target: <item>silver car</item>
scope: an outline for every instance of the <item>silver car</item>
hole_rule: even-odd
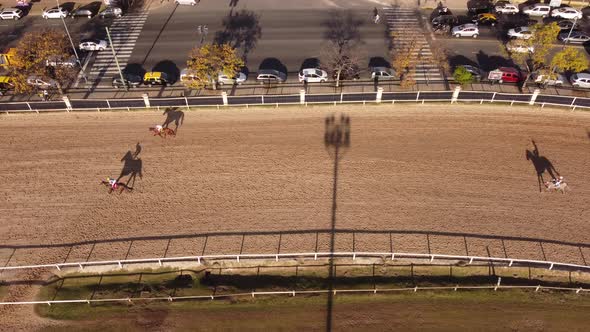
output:
[[[6,20],[10,19],[15,20],[22,18],[23,14],[22,10],[21,10],[17,8],[5,8],[0,11],[0,17],[2,20]]]
[[[479,30],[477,25],[475,24],[465,24],[454,27],[451,32],[452,35],[458,38],[461,37],[468,37],[477,38],[479,35]]]
[[[123,14],[123,12],[121,8],[117,7],[107,7],[106,9],[99,14],[100,18],[118,18],[122,16]]]
[[[223,73],[219,73],[217,81],[219,85],[232,85],[236,84],[239,85],[243,83],[247,80],[247,76],[244,72],[239,72],[238,74],[232,77],[229,75]]]
[[[261,84],[264,83],[282,83],[287,80],[286,79],[287,77],[286,73],[281,72],[277,70],[271,69],[260,69],[257,76],[256,80],[260,82]]]
[[[68,11],[63,8],[59,7],[57,8],[53,8],[44,10],[42,14],[43,19],[48,19],[50,18],[55,19],[64,18],[68,16]]]
[[[108,45],[107,41],[103,40],[93,39],[85,39],[87,40],[82,40],[80,44],[79,45],[80,50],[87,51],[101,51],[105,50],[108,46]]]
[[[586,73],[578,73],[573,75],[572,75],[570,79],[571,84],[575,87],[584,88],[590,88],[590,74]]]

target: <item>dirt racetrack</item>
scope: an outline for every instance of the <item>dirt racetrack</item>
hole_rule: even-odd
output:
[[[590,262],[590,179],[587,172],[590,164],[590,114],[565,110],[471,105],[432,105],[358,106],[263,109],[200,110],[187,113],[176,138],[162,139],[151,135],[147,129],[166,118],[157,112],[20,115],[0,117],[2,187],[0,191],[0,264],[7,265],[224,253],[308,252],[327,249],[328,235],[314,230],[329,228],[332,204],[333,158],[324,145],[324,119],[329,114],[345,112],[351,117],[351,145],[344,153],[339,167],[336,229],[358,230],[337,235],[336,251],[386,251],[476,255],[553,260],[583,264]],[[536,141],[539,155],[547,158],[573,189],[566,194],[539,192],[535,167],[526,157],[526,150],[533,151],[531,139]],[[134,152],[139,143],[142,177],[137,176],[133,193],[111,194],[99,182],[109,176],[118,176],[125,164],[121,160],[128,151]]]

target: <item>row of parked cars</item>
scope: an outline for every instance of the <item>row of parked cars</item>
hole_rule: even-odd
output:
[[[95,14],[93,10],[86,8],[79,8],[70,12],[62,7],[54,7],[56,8],[44,9],[41,16],[45,19],[57,19],[69,17],[73,18],[82,17],[92,18]],[[16,20],[20,19],[25,15],[25,11],[20,8],[4,8],[0,10],[0,19],[5,20]],[[101,18],[117,18],[123,15],[122,9],[118,7],[108,7],[97,15]]]
[[[471,65],[461,65],[457,67],[462,67],[472,75],[473,81],[478,82],[485,82],[483,81],[502,83],[519,83],[524,80],[526,75],[517,69],[512,67],[500,67],[490,72],[486,72],[475,66]],[[541,86],[554,86],[559,87],[564,85],[568,81],[564,75],[560,74],[556,74],[556,77],[550,78],[548,76],[536,73],[532,73],[530,77],[531,81]],[[573,87],[580,88],[590,88],[590,74],[586,73],[578,73],[571,75],[569,82]]]

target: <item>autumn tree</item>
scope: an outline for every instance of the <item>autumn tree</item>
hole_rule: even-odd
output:
[[[351,11],[336,11],[331,13],[327,21],[322,24],[326,27],[324,35],[328,42],[324,48],[320,52],[320,60],[325,69],[335,77],[336,87],[340,86],[341,77],[357,77],[360,73],[360,64],[365,55],[360,46],[361,42],[359,28],[362,24],[362,20],[355,17]]]
[[[440,70],[446,84],[447,81],[447,77],[450,73],[451,68],[449,63],[448,52],[443,46],[438,43],[433,43],[430,48],[432,55],[429,57],[423,57],[420,52],[419,58],[421,62],[427,64],[431,64],[435,66]]]
[[[64,93],[63,89],[65,85],[72,81],[76,76],[78,72],[78,67],[69,65],[60,65],[60,63],[71,61],[72,57],[71,50],[71,46],[65,34],[61,31],[53,29],[40,30],[42,31],[31,32],[24,35],[15,48],[16,51],[11,65],[9,69],[10,74],[13,78],[16,93],[30,93],[34,91],[36,87],[27,83],[28,78],[34,76],[46,82],[55,81],[58,90],[60,94]],[[48,65],[48,62],[56,64],[54,66]]]
[[[504,53],[509,55],[513,60],[516,63],[524,65],[527,69],[528,73],[523,86],[525,85],[531,73],[547,67],[547,56],[552,48],[560,29],[556,22],[552,22],[551,24],[537,24],[532,27],[532,37],[525,40],[514,40],[509,42],[503,49]],[[525,48],[530,48],[532,52],[519,52],[509,49],[512,47],[518,47]]]
[[[205,87],[210,84],[214,90],[216,89],[218,74],[222,73],[230,77],[234,77],[244,65],[244,61],[236,54],[236,50],[228,44],[207,44],[200,47],[196,47],[191,50],[187,64],[187,68],[194,78],[184,81],[187,87],[195,89],[200,89]]]
[[[416,55],[420,48],[415,38],[405,43],[397,45],[394,48],[392,52],[392,66],[400,79],[400,86],[405,87],[411,87],[415,85],[416,81],[414,76],[417,63],[416,60]]]
[[[588,61],[584,53],[580,50],[570,46],[567,46],[561,51],[554,55],[550,63],[551,73],[569,71],[576,72],[580,72],[588,69],[589,65]]]
[[[454,81],[462,85],[465,84],[471,83],[473,80],[473,76],[466,68],[462,66],[458,66],[453,73],[453,75]]]

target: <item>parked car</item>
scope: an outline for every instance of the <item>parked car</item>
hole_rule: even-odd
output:
[[[559,34],[558,37],[559,40],[565,43],[570,43],[581,44],[590,41],[590,36],[584,32],[580,31],[573,31],[572,30],[571,35],[569,31],[564,31]]]
[[[528,45],[520,41],[516,42],[511,42],[506,44],[506,48],[509,52],[516,53],[534,53],[534,46],[530,45]]]
[[[175,0],[175,4],[180,5],[189,5],[194,6],[201,0]]]
[[[479,30],[477,25],[473,24],[465,24],[454,27],[451,32],[452,35],[458,38],[461,37],[468,37],[477,38],[479,34]]]
[[[516,68],[510,67],[499,67],[499,68],[488,73],[488,80],[493,81],[500,83],[517,83],[521,81],[522,77],[521,73]]]
[[[192,71],[187,68],[185,68],[181,70],[180,75],[180,80],[181,82],[185,82],[189,81],[194,80],[197,78],[196,73]]]
[[[8,76],[0,76],[0,96],[5,95],[7,91],[14,89],[14,85],[12,81],[12,77]]]
[[[531,74],[531,80],[532,80],[539,85],[546,86],[546,85],[553,86],[562,86],[566,80],[564,76],[560,74],[556,74],[556,78],[549,78],[548,75],[544,75],[536,73]]]
[[[44,88],[57,87],[57,82],[54,80],[47,80],[33,75],[28,77],[26,81],[28,83],[27,84],[41,88]]]
[[[78,8],[70,13],[70,17],[72,18],[83,17],[87,17],[89,20],[94,14],[94,12],[92,10],[85,8]]]
[[[125,86],[134,88],[139,86],[143,81],[141,76],[137,75],[129,74],[123,74],[123,79],[119,76],[114,77],[112,81],[112,86],[115,88],[124,88]]]
[[[578,73],[573,75],[572,75],[570,79],[571,84],[575,87],[586,88],[590,88],[590,74],[586,73]]]
[[[396,75],[394,71],[390,68],[384,67],[373,67],[371,68],[370,69],[371,75],[371,79],[385,80],[389,80],[396,79]]]
[[[525,26],[520,27],[511,29],[508,30],[507,35],[510,39],[525,39],[525,40],[530,38],[534,35],[533,34],[532,30]]]
[[[0,17],[2,20],[6,20],[10,19],[14,20],[18,20],[23,17],[23,12],[21,9],[15,8],[5,8],[0,11]]]
[[[166,86],[169,82],[168,76],[166,73],[162,72],[146,72],[144,76],[143,81],[145,85],[159,85]]]
[[[513,15],[519,13],[519,9],[516,5],[509,3],[501,3],[499,4],[497,3],[494,9],[496,13],[505,14],[511,14]]]
[[[567,19],[573,20],[574,19],[581,19],[583,16],[582,12],[574,8],[570,7],[562,7],[560,8],[556,8],[552,10],[551,15],[553,17]]]
[[[245,73],[241,72],[237,73],[237,75],[231,76],[220,72],[218,75],[217,81],[219,85],[232,85],[236,84],[239,85],[243,83],[247,80],[247,76]]]
[[[308,68],[300,70],[298,77],[300,82],[317,83],[322,83],[327,81],[328,77],[328,75],[326,71],[320,69],[314,68]]]
[[[548,5],[537,3],[536,4],[524,7],[522,11],[525,14],[530,15],[528,16],[546,17],[548,16],[552,8]]]
[[[469,14],[474,15],[484,13],[491,13],[494,8],[494,6],[490,0],[471,0],[467,2],[468,12]]]
[[[54,67],[58,66],[69,67],[74,67],[77,65],[77,61],[75,57],[73,56],[72,56],[67,59],[59,59],[55,57],[49,57],[46,61],[46,66],[50,66]]]
[[[572,29],[573,26],[574,28],[574,29],[578,27],[578,23],[576,21],[575,25],[574,22],[567,20],[562,20],[557,23],[557,24],[559,28],[563,31],[564,30],[568,30],[568,31]]]
[[[472,22],[479,25],[488,25],[495,26],[498,20],[496,15],[495,14],[487,13],[482,13],[484,14],[479,14],[476,16],[472,18]]]
[[[281,72],[277,70],[271,69],[260,69],[257,76],[256,80],[260,82],[261,84],[264,83],[282,83],[287,80],[286,79],[287,77],[286,73]]]
[[[484,77],[484,71],[479,68],[475,66],[469,65],[461,65],[457,67],[463,67],[467,72],[471,73],[473,81],[478,82],[482,80],[482,77]]]
[[[68,11],[63,8],[59,7],[57,8],[45,9],[42,14],[43,19],[55,18],[59,19],[60,18],[64,18],[68,16]]]
[[[95,39],[86,39],[81,41],[79,45],[80,50],[87,51],[101,51],[105,50],[108,46],[108,45],[107,41],[103,40]]]
[[[112,6],[109,6],[103,11],[99,14],[99,17],[104,19],[105,18],[118,18],[122,16],[123,14],[123,12],[121,8]]]

